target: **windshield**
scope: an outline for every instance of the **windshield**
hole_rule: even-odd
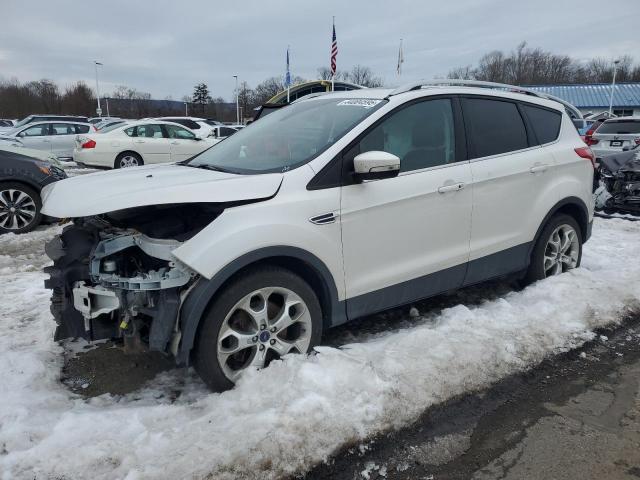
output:
[[[191,166],[244,174],[284,172],[307,163],[325,150],[384,103],[381,99],[332,99],[319,99],[292,104],[255,122],[195,157],[187,163]]]
[[[640,121],[605,121],[597,130],[597,134],[636,134],[640,133]]]
[[[25,125],[30,122],[33,117],[30,115],[19,121],[14,127],[14,129],[22,126]]]

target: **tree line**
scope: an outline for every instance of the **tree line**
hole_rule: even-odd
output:
[[[448,78],[488,81],[519,85],[560,84],[595,83],[610,83],[613,77],[614,65],[612,59],[595,58],[585,62],[581,62],[566,55],[560,55],[538,48],[529,48],[526,42],[522,42],[513,50],[507,53],[496,50],[483,55],[476,66],[469,65],[452,69],[448,74]],[[626,55],[620,58],[616,68],[616,82],[640,82],[640,65],[635,64],[631,56]]]

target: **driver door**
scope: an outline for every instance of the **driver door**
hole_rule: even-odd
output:
[[[344,264],[348,317],[353,318],[407,303],[461,286],[466,272],[469,250],[472,204],[472,179],[463,139],[455,137],[460,127],[460,111],[456,99],[441,98],[424,100],[401,107],[390,114],[366,133],[343,157],[346,167],[352,166],[354,156],[367,151],[384,151],[400,157],[400,172],[397,177],[342,186],[341,213]]]
[[[26,147],[49,152],[52,150],[51,143],[51,138],[49,134],[50,124],[46,123],[34,125],[24,128],[17,136]]]

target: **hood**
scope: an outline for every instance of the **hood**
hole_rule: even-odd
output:
[[[46,215],[59,218],[72,218],[96,215],[134,207],[154,205],[186,203],[213,203],[259,199],[273,196],[279,188],[283,175],[279,173],[255,175],[238,175],[173,164],[163,164],[129,168],[76,176],[44,187],[41,194],[43,203],[42,212]]]

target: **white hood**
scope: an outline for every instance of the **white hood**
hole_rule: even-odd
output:
[[[238,175],[179,165],[168,165],[164,164],[121,169],[78,176],[50,184],[42,190],[43,207],[42,212],[46,215],[59,218],[71,218],[95,215],[134,207],[165,204],[186,203],[208,203],[256,199],[270,197],[276,193],[282,181],[282,174]]]

